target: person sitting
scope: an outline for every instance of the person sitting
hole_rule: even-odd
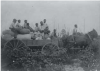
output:
[[[43,33],[44,33],[45,26],[44,25],[42,21],[40,23],[40,32]]]
[[[44,30],[44,38],[47,39],[49,38],[49,35],[50,31],[48,27],[48,25]]]
[[[14,19],[13,20],[13,21],[10,26],[9,29],[16,34],[14,36],[15,38],[18,33],[18,31],[16,29],[16,21],[18,20]]]
[[[40,29],[38,25],[38,23],[34,24],[36,25],[35,29],[35,33],[36,32],[40,31]]]
[[[21,24],[21,20],[18,20],[18,24],[17,22],[16,27],[21,27],[20,22]]]
[[[52,33],[52,36],[57,37],[57,34],[55,33],[57,33],[55,28]]]
[[[77,24],[75,24],[74,27],[73,31],[73,35],[77,34]]]
[[[40,33],[39,33],[37,34],[36,35],[36,39],[34,40],[42,40],[42,37]]]
[[[57,38],[57,34],[56,29],[54,29],[51,35],[51,39],[56,38]]]
[[[24,20],[24,28],[27,28],[27,20]]]
[[[34,30],[30,27],[29,23],[27,23],[27,27],[25,27],[31,31],[29,32],[34,32]]]
[[[10,26],[9,29],[16,28],[16,21],[18,20],[14,19],[13,20],[13,21]]]
[[[44,30],[45,28],[42,20],[40,23],[40,32],[42,35],[43,38],[44,36]]]

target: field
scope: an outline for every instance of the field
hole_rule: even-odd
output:
[[[99,36],[96,40],[92,41],[92,43],[87,47],[85,48],[87,49],[81,50],[76,49],[78,50],[67,49],[67,48],[71,48],[73,46],[60,47],[60,49],[52,54],[51,56],[47,56],[42,54],[41,51],[33,52],[29,49],[30,50],[26,51],[20,52],[20,51],[12,53],[6,53],[6,51],[3,51],[3,45],[2,46],[2,51],[1,49],[2,55],[1,53],[2,58],[1,56],[2,63],[1,68],[2,66],[2,71],[88,71],[92,70],[93,71],[97,70],[100,71],[100,47],[99,49],[100,45],[100,40]],[[3,44],[3,42],[1,43]]]

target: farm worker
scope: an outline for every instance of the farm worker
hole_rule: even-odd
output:
[[[81,33],[81,31],[78,27],[76,23],[74,26],[73,33],[73,35],[78,35],[76,34]]]
[[[43,22],[44,27],[46,28],[48,26],[46,22],[46,19],[44,19]]]
[[[12,29],[12,28],[16,28],[16,21],[18,20],[14,19],[13,20],[13,21],[10,26],[9,28]]]
[[[48,34],[49,36],[50,31],[48,27],[48,25],[44,30],[44,34]]]
[[[14,34],[15,38],[18,33],[18,31],[16,29],[16,21],[18,20],[14,19],[13,20],[13,21],[10,26],[9,29],[16,34]]]
[[[18,24],[17,22],[16,27],[21,27],[20,23],[21,25],[21,20],[18,20]]]
[[[45,27],[43,23],[43,21],[41,21],[40,24],[40,32],[42,36],[43,38],[44,36],[44,31]]]
[[[65,29],[62,29],[61,33],[61,37],[68,35],[67,34]]]
[[[42,37],[40,33],[38,33],[37,37],[36,35],[36,40],[42,40]]]
[[[35,28],[35,32],[41,31],[40,30],[40,29],[38,25],[38,23],[34,24],[36,25]]]
[[[27,28],[27,20],[24,20],[24,28]]]
[[[77,24],[74,25],[73,34],[73,39],[75,42],[76,36],[77,36],[81,34],[81,32],[77,25]]]
[[[22,31],[22,26],[19,24],[21,24],[21,20],[17,20],[19,21],[16,23],[16,28],[14,29],[16,29],[19,34],[21,29]]]
[[[57,33],[56,30],[57,29],[54,29],[51,35],[51,38],[53,38],[57,37],[57,34],[55,33]]]
[[[45,39],[49,38],[49,35],[50,31],[48,27],[48,25],[44,30],[44,37]]]
[[[34,31],[30,26],[29,23],[27,23],[27,27],[26,28],[30,30],[31,32],[35,32]]]
[[[43,33],[45,28],[43,21],[41,21],[40,24],[40,32]]]
[[[77,34],[77,29],[78,27],[76,23],[74,26],[73,33],[73,35]]]

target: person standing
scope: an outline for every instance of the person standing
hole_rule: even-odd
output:
[[[44,19],[43,22],[43,24],[45,28],[48,27],[47,22],[46,24],[46,19]]]
[[[76,35],[77,33],[77,29],[78,27],[76,23],[74,26],[73,33],[73,35]]]

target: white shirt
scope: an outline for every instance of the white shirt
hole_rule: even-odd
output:
[[[77,28],[74,28],[73,30],[73,34],[76,33],[77,33]]]
[[[21,26],[19,22],[18,24],[17,22],[16,27],[20,27]]]
[[[16,28],[16,23],[11,23],[10,28]]]
[[[43,30],[48,26],[47,23],[44,23],[41,27],[40,26],[41,30]]]
[[[44,23],[45,28],[48,26],[47,23]]]
[[[44,30],[45,29],[45,25],[42,25],[40,28],[40,30]]]
[[[74,28],[72,32],[73,33],[71,34],[80,32],[81,34],[81,30],[78,28]]]
[[[35,27],[35,31],[39,31],[41,29],[39,27]]]
[[[24,23],[24,27],[27,28],[27,23]]]

